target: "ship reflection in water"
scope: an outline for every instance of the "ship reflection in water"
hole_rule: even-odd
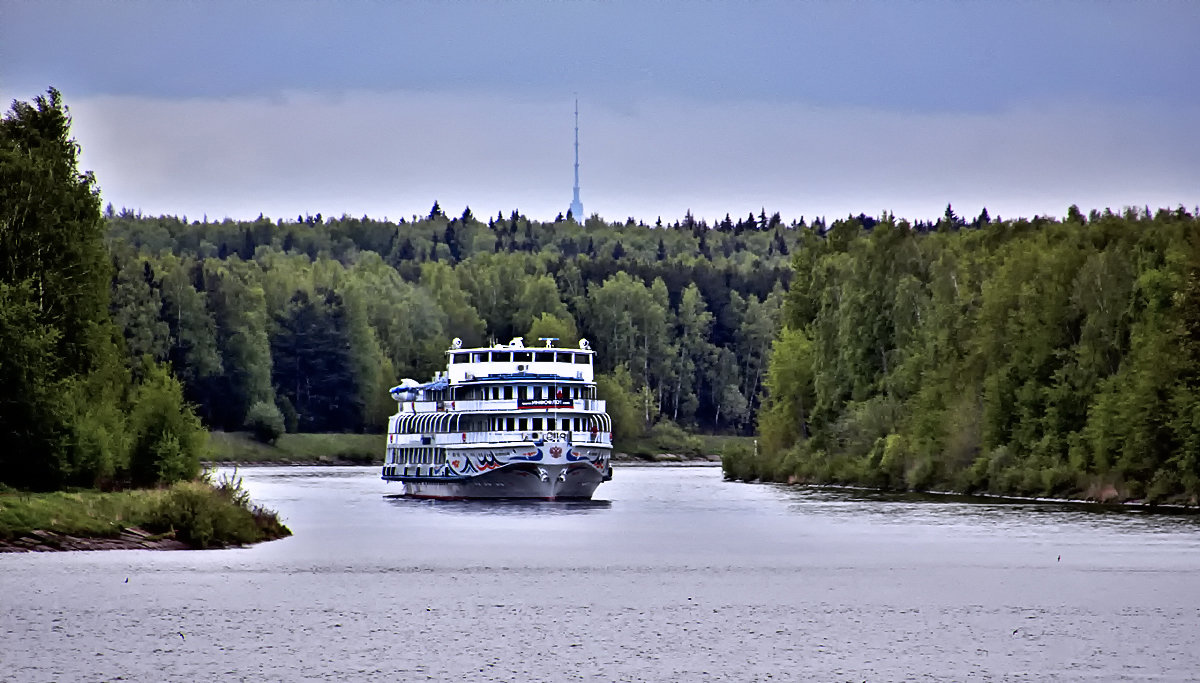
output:
[[[553,501],[526,499],[488,499],[454,500],[421,499],[399,494],[388,494],[387,498],[389,503],[403,509],[407,509],[416,506],[451,515],[491,515],[495,516],[508,515],[526,516],[533,515],[558,515],[581,514],[610,509],[613,502],[606,500],[571,500]]]

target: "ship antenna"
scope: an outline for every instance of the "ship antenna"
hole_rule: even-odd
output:
[[[552,348],[552,342],[560,340],[558,338],[554,338],[540,337],[539,340],[545,342],[545,348]]]
[[[579,173],[579,119],[578,100],[576,97],[575,102],[574,153],[575,157],[574,166],[574,182],[573,199],[570,206],[570,212],[574,220],[580,225],[584,225],[583,207],[580,198]]]

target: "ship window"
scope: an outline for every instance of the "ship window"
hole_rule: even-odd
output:
[[[542,418],[532,418],[532,429],[536,431],[542,431]]]
[[[492,362],[511,362],[512,358],[511,352],[505,351],[493,351],[492,354]]]
[[[528,398],[527,390],[527,386],[519,386],[518,389],[518,400],[524,400]]]
[[[519,430],[522,431],[526,431],[528,428],[528,418],[519,418],[518,422]]]
[[[572,362],[572,358],[571,358],[573,354],[564,352],[560,352],[556,354],[556,361],[562,363],[568,363]]]
[[[469,354],[465,353],[452,353],[450,360],[451,364],[459,363],[463,363],[467,362]]]
[[[590,355],[581,353],[579,354],[574,354],[574,362],[577,364],[589,364]]]
[[[488,362],[488,352],[478,352],[473,354],[473,362]]]
[[[530,362],[532,358],[532,354],[529,352],[513,352],[513,360],[519,363],[526,362]]]
[[[533,386],[533,400],[540,400],[542,397],[542,388],[539,386]]]
[[[506,418],[506,431],[514,431],[514,426],[515,419],[510,417],[511,418]]]
[[[554,358],[554,352],[536,352],[534,355],[534,360],[537,362],[553,362]]]
[[[513,398],[512,393],[512,386],[505,386],[503,392],[503,396],[505,400],[510,400]]]
[[[574,421],[574,431],[582,431],[581,420],[580,418],[575,418]]]

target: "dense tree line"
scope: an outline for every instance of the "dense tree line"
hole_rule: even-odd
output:
[[[961,219],[948,207],[940,221],[911,223],[889,215],[788,223],[763,211],[710,225],[689,215],[676,222],[533,221],[515,211],[481,221],[468,209],[452,219],[436,203],[427,216],[398,221],[301,215],[294,219],[214,222],[100,209],[95,178],[78,170],[67,110],[54,90],[30,104],[17,102],[0,123],[0,434],[0,483],[32,488],[153,483],[194,477],[204,446],[203,428],[332,431],[379,430],[394,407],[386,391],[401,377],[425,378],[443,366],[448,339],[459,336],[469,345],[550,336],[569,344],[587,336],[598,351],[599,383],[623,439],[685,427],[731,432],[761,431],[761,451],[729,456],[726,471],[736,478],[852,482],[884,487],[1160,499],[1200,496],[1200,225],[1186,210],[1069,211],[1066,219]]]
[[[15,102],[0,122],[0,439],[0,484],[32,489],[51,489],[66,486],[147,485],[196,477],[207,434],[183,400],[182,387],[164,364],[154,362],[160,335],[159,312],[137,307],[144,281],[123,273],[110,300],[110,257],[103,240],[107,225],[101,216],[99,195],[93,175],[77,171],[77,145],[69,138],[70,116],[58,92],[52,89],[31,103]],[[114,323],[109,307],[114,304],[125,317]],[[128,343],[120,343],[123,329]]]
[[[920,230],[889,215],[868,225],[855,218],[835,222],[823,237],[809,233],[795,249],[793,279],[785,302],[782,333],[773,346],[768,377],[769,400],[760,415],[761,451],[727,458],[726,473],[734,477],[855,483],[902,489],[942,488],[1012,494],[1195,500],[1200,493],[1200,220],[1183,209],[1083,213],[1072,206],[1066,219],[992,220],[985,214],[969,225],[948,210],[933,230]]]
[[[620,421],[621,437],[632,438],[662,421],[710,431],[741,432],[752,430],[790,270],[789,257],[807,224],[786,224],[765,212],[712,225],[688,216],[672,224],[606,223],[594,215],[583,224],[561,217],[549,223],[531,220],[516,211],[481,221],[467,209],[450,219],[436,203],[428,215],[399,221],[299,215],[294,219],[213,222],[172,216],[144,217],[128,210],[106,210],[113,277],[112,314],[122,324],[128,354],[170,363],[208,426],[235,430],[273,419],[292,431],[379,431],[394,406],[386,390],[404,376],[423,380],[444,366],[449,340],[459,336],[469,345],[557,336],[566,345],[586,336],[596,349],[608,396],[629,407],[634,418]]]

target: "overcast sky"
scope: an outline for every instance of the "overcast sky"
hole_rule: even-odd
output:
[[[28,100],[52,85],[62,91],[73,115],[84,167],[96,171],[106,202],[152,214],[245,218],[323,213],[399,217],[426,213],[435,199],[451,214],[469,205],[479,217],[515,209],[545,220],[568,208],[572,192],[573,100],[579,97],[582,202],[607,219],[675,220],[689,210],[709,218],[779,210],[786,219],[889,211],[906,218],[937,218],[949,202],[961,216],[1064,215],[1067,207],[1196,207],[1200,194],[1200,2],[949,2],[672,2],[192,2],[44,2],[0,0],[0,97]]]

